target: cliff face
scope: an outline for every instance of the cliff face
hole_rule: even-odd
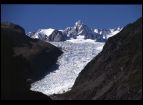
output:
[[[101,53],[97,56],[89,63],[87,65],[84,69],[79,75],[71,91],[68,92],[64,94],[60,95],[50,96],[54,99],[77,100],[137,100],[142,99],[142,17],[135,22],[126,26],[122,31],[117,34],[117,35],[110,38],[109,39],[105,45]]]
[[[48,43],[37,40],[32,39],[25,35],[25,32],[23,28],[17,25],[10,23],[2,23],[1,26],[1,93],[2,99],[33,99],[37,98],[42,99],[45,97],[45,99],[49,99],[48,97],[40,93],[36,92],[32,92],[29,90],[30,86],[29,82],[37,80],[43,77],[54,64],[56,63],[57,59],[62,53],[59,49],[52,45]],[[33,94],[37,94],[37,96],[35,95]]]

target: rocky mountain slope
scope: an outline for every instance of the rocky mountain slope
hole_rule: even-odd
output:
[[[131,24],[129,24],[119,33],[117,35],[110,38],[109,39],[105,45],[101,53],[100,53],[89,63],[87,65],[81,72],[77,78],[73,87],[69,92],[60,95],[56,95],[50,96],[54,99],[61,100],[138,100],[142,99],[142,17],[135,22]]]
[[[25,35],[25,32],[23,28],[19,26],[12,23],[1,23],[1,98],[4,99],[8,100],[15,99],[13,100],[22,99],[50,99],[45,95],[41,93],[37,92],[33,92],[29,90],[30,88],[30,83],[36,80],[38,80],[44,76],[56,62],[58,57],[62,54],[62,51],[57,48],[54,46],[48,43],[43,42],[37,39],[32,39]]]

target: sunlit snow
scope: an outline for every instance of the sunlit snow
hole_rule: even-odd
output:
[[[43,33],[48,36],[52,34],[51,33],[56,29],[48,28],[50,29],[43,29],[39,32],[42,33]]]
[[[41,29],[36,32],[32,37],[32,38],[37,39],[39,38],[39,34],[43,34],[47,36],[49,36],[53,33],[55,29],[49,28],[47,29]]]

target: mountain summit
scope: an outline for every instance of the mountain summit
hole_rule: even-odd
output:
[[[67,35],[69,40],[70,39],[72,38],[75,39],[81,38],[84,39],[94,39],[94,32],[92,32],[92,31],[87,25],[83,24],[81,20],[77,20],[79,21],[75,22],[75,25],[73,27],[69,27],[64,30],[63,33]]]
[[[122,27],[118,27],[113,29],[95,29],[91,28],[85,24],[80,20],[79,20],[75,22],[74,26],[65,28],[64,30],[53,29],[51,28],[44,29],[40,29],[35,32],[31,32],[27,33],[27,37],[28,36],[35,39],[39,39],[45,41],[55,41],[53,42],[65,41],[70,40],[72,42],[76,42],[72,40],[81,40],[79,41],[89,39],[99,42],[103,42],[105,41],[110,37],[116,34],[122,30],[123,29]]]

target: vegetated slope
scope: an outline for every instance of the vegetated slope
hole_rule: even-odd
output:
[[[23,28],[19,26],[12,23],[1,23],[1,95],[2,99],[49,99],[48,97],[40,93],[30,91],[30,86],[29,82],[33,81],[38,80],[44,76],[52,66],[56,63],[58,56],[62,54],[62,53],[59,49],[52,45],[48,43],[37,40],[32,39],[25,35],[25,32]]]
[[[72,90],[64,94],[60,95],[50,96],[54,99],[63,100],[61,99],[70,100],[137,100],[142,99],[142,17],[135,22],[126,26],[122,31],[115,36],[111,37],[107,42],[104,47],[101,53],[100,53],[89,63],[87,65],[82,71],[77,78],[73,87]]]

